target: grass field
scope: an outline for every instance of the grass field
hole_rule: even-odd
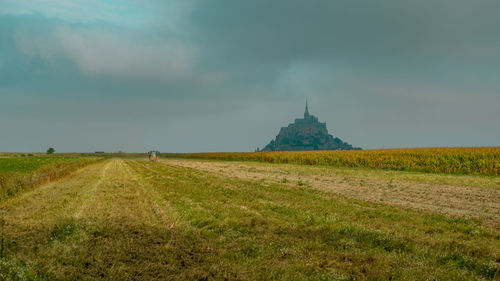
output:
[[[237,153],[201,153],[167,154],[166,156],[174,158],[209,159],[239,161],[255,161],[275,163],[286,163],[343,167],[360,167],[391,170],[412,171],[439,173],[467,174],[500,175],[500,147],[483,147],[479,148],[442,148],[398,149],[352,151],[293,151],[271,152]]]
[[[72,157],[11,157],[7,158],[0,158],[0,173],[4,172],[12,172],[29,173],[34,171],[41,167],[52,164],[59,164],[75,162],[80,160],[80,158]]]
[[[5,250],[0,262],[0,279],[11,280],[325,280],[498,280],[500,276],[500,182],[497,176],[433,174],[353,168],[248,162],[169,159],[155,163],[139,160],[113,158],[88,165],[65,178],[30,190],[0,203],[0,208],[5,210]]]
[[[35,187],[45,183],[65,177],[75,170],[97,161],[102,158],[88,157],[38,157],[34,157],[4,157],[0,158],[0,201],[8,197],[12,197],[21,192]]]

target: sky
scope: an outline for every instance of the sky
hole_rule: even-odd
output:
[[[426,0],[420,1],[372,0],[271,0],[236,1],[232,0],[106,0],[0,0],[0,152],[39,152],[53,146],[57,152],[115,151],[140,152],[155,149],[166,152],[253,151],[266,145],[285,126],[302,116],[307,98],[311,113],[327,124],[330,134],[357,147],[367,149],[384,148],[452,146],[500,146],[500,2],[496,0]]]

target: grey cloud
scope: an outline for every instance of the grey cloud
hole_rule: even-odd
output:
[[[392,0],[374,1],[340,1],[320,0],[309,2],[299,0],[253,1],[238,1],[225,0],[215,2],[202,0],[191,15],[197,29],[196,35],[200,42],[237,60],[282,60],[312,58],[328,56],[386,56],[428,56],[432,57],[447,56],[466,56],[477,57],[479,52],[485,51],[498,59],[498,53],[491,53],[499,44],[496,27],[500,25],[500,21],[496,14],[500,7],[499,2],[490,0],[468,1],[464,0],[412,1],[414,2]]]
[[[73,61],[84,74],[96,76],[102,75],[106,76],[130,79],[141,79],[161,80],[165,81],[182,79],[190,73],[192,65],[193,55],[189,47],[177,42],[156,42],[149,40],[142,41],[140,36],[125,34],[118,34],[112,30],[98,29],[77,28],[62,24],[53,26],[44,34],[38,34],[30,30],[20,30],[16,33],[14,38],[22,53],[29,57],[39,57],[51,64],[61,58]]]
[[[146,96],[161,96],[175,99],[193,96],[201,88],[217,83],[221,76],[215,72],[203,73],[196,69],[196,52],[192,47],[177,36],[174,32],[159,34],[153,31],[142,32],[105,23],[83,24],[68,23],[59,19],[50,18],[38,13],[28,15],[0,16],[0,59],[4,66],[0,70],[0,89],[8,89],[22,95],[42,95],[49,97],[72,96],[77,99],[84,97],[131,98],[137,95]],[[0,91],[0,95],[8,95],[8,91]]]
[[[217,70],[226,75],[236,88],[255,89],[256,96],[279,98],[285,89],[303,96],[316,94],[305,88],[298,89],[296,78],[306,84],[335,82],[340,87],[350,87],[352,80],[371,80],[375,83],[389,83],[393,80],[419,84],[434,83],[436,87],[476,88],[483,87],[486,91],[494,93],[498,88],[495,81],[499,73],[500,53],[494,51],[500,49],[500,41],[496,26],[500,26],[500,19],[495,15],[500,5],[497,1],[483,0],[471,2],[463,0],[457,1],[448,0],[411,2],[391,0],[375,1],[338,1],[320,0],[308,2],[298,0],[254,1],[236,1],[224,0],[215,2],[200,0],[191,13],[188,35],[200,51],[199,66],[209,71]],[[309,74],[305,76],[283,79],[293,71]],[[361,96],[371,95],[369,90],[356,95]],[[492,68],[487,71],[483,67],[489,64]]]
[[[332,134],[362,148],[451,145],[500,145],[500,123],[497,106],[500,101],[500,52],[500,36],[497,31],[500,21],[496,14],[500,7],[499,1],[487,0],[472,1],[458,0],[417,1],[409,2],[392,0],[372,1],[288,0],[222,1],[194,0],[172,10],[162,1],[151,0],[146,3],[151,9],[151,25],[133,28],[106,22],[77,23],[37,14],[0,17],[0,132],[8,132],[9,138],[0,138],[0,147],[18,147],[25,150],[37,149],[36,134],[42,135],[43,143],[59,146],[59,151],[104,149],[145,150],[156,148],[166,151],[248,151],[264,145],[284,126],[302,114],[305,98],[309,97],[311,112],[327,123]],[[49,123],[56,124],[46,134],[40,127]]]

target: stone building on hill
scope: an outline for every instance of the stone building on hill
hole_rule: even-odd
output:
[[[273,140],[260,151],[287,151],[310,150],[358,150],[361,148],[356,148],[338,138],[331,136],[328,132],[325,122],[319,122],[317,117],[309,114],[307,101],[303,120],[302,118],[296,119],[294,123],[280,129],[280,131],[275,140]]]

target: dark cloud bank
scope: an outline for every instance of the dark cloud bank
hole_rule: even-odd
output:
[[[411,4],[400,1],[276,1],[195,1],[179,15],[173,27],[160,19],[147,26],[133,27],[107,22],[72,22],[38,12],[22,15],[0,14],[0,151],[40,151],[51,145],[62,151],[143,151],[155,148],[165,151],[250,151],[269,142],[283,126],[302,114],[305,100],[309,99],[311,112],[326,122],[331,133],[354,145],[365,148],[500,145],[500,41],[499,1],[415,1]],[[149,2],[158,11],[169,8],[162,2]]]

